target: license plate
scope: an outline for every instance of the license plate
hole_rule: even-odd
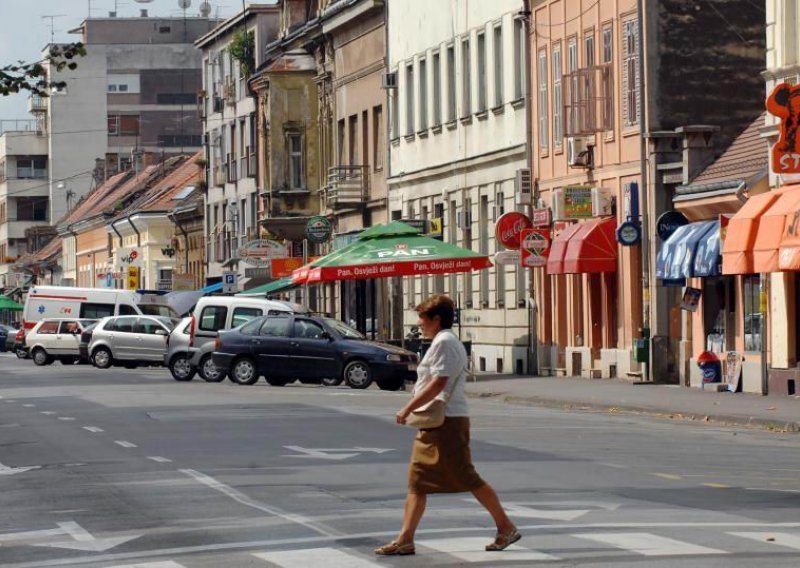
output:
[[[416,371],[418,366],[416,365],[418,364],[409,364],[408,366],[408,370],[411,371]]]

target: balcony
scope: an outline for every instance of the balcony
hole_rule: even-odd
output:
[[[28,99],[28,111],[31,113],[43,113],[47,111],[47,102],[45,98],[38,95],[31,95]]]
[[[337,166],[329,169],[328,176],[328,184],[323,191],[326,208],[335,210],[349,208],[356,208],[365,206],[369,192],[369,166]]]

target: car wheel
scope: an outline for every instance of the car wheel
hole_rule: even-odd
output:
[[[343,377],[328,377],[321,380],[322,385],[330,387],[336,386],[340,385],[343,381]]]
[[[286,385],[290,382],[294,382],[289,379],[274,377],[266,377],[265,379],[268,384],[272,386],[282,387]]]
[[[388,379],[386,380],[381,380],[377,381],[378,386],[381,390],[390,391],[397,391],[405,389],[405,383],[404,379]]]
[[[204,381],[216,383],[221,382],[226,378],[227,374],[225,371],[216,367],[213,362],[210,354],[206,354],[200,361],[197,372]]]
[[[110,350],[104,347],[99,347],[92,353],[92,363],[98,368],[103,369],[107,369],[111,367],[113,363],[113,359]]]
[[[52,359],[43,348],[35,348],[31,355],[34,363],[38,366],[45,366],[50,364],[54,361]]]
[[[349,362],[344,370],[343,375],[344,380],[352,389],[365,389],[369,387],[372,382],[372,375],[369,366],[366,362],[359,360]]]
[[[172,358],[169,364],[169,369],[174,380],[181,382],[187,382],[192,380],[196,374],[196,370],[191,365],[187,356],[180,353]]]
[[[253,385],[258,381],[259,377],[258,371],[255,362],[249,358],[239,358],[233,365],[231,369],[230,376],[232,381],[240,385]]]

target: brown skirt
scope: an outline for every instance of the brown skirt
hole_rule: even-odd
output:
[[[414,443],[409,468],[409,492],[420,494],[469,492],[482,487],[485,483],[477,473],[472,463],[469,444],[470,432],[470,422],[468,417],[447,417],[440,428],[419,431]]]

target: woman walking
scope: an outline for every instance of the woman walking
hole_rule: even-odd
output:
[[[451,330],[455,313],[453,301],[447,296],[435,295],[416,307],[419,318],[418,326],[424,337],[433,340],[418,368],[418,377],[411,400],[396,416],[397,424],[405,424],[412,412],[424,409],[436,399],[444,402],[444,423],[436,428],[420,429],[414,443],[409,469],[408,492],[401,531],[395,540],[375,550],[377,555],[409,555],[415,553],[414,535],[425,510],[428,494],[471,492],[492,516],[497,528],[496,539],[485,547],[487,551],[501,551],[521,538],[515,526],[507,516],[493,488],[480,477],[472,464],[469,444],[470,424],[464,385],[467,372],[467,354],[462,344]]]

